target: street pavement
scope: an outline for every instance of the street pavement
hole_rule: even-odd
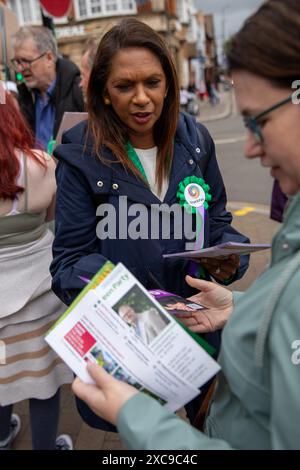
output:
[[[199,101],[199,105],[200,109],[198,117],[198,121],[205,121],[205,123],[211,122],[215,122],[226,118],[236,111],[236,106],[233,94],[231,90],[227,92],[220,92],[220,102],[216,105],[212,106],[207,98],[203,101]]]
[[[201,104],[200,113],[198,120],[206,126],[211,134],[215,143],[218,162],[224,181],[227,193],[227,197],[229,201],[244,201],[269,206],[271,199],[273,180],[270,174],[270,170],[262,167],[258,158],[249,160],[244,157],[244,148],[246,141],[247,132],[244,126],[242,119],[238,114],[233,94],[229,92],[221,94],[222,99],[221,103],[215,107],[211,107],[209,103]],[[230,114],[226,116],[226,119],[220,119],[217,117],[224,115],[224,110],[230,110]],[[218,119],[213,120],[213,112]]]
[[[245,134],[236,117],[231,113],[234,112],[234,106],[228,104],[229,94],[213,109],[206,103],[201,104],[200,118],[209,128],[213,136],[218,141],[236,139],[231,143],[217,143],[218,154],[230,155],[225,158],[221,158],[220,164],[229,196],[228,208],[233,214],[233,226],[241,232],[249,236],[252,243],[269,243],[280,225],[269,219],[269,202],[271,183],[263,172],[259,165],[253,170],[243,169],[243,163],[242,148],[245,138]],[[77,412],[70,386],[64,386],[62,390],[61,405],[61,413],[59,433],[66,433],[71,435],[76,450],[119,450],[124,448],[117,434],[92,429],[83,423]],[[266,268],[270,260],[270,251],[266,250],[252,255],[249,268],[243,279],[234,283],[230,288],[236,290],[242,291],[248,288],[252,283]],[[13,446],[14,449],[31,449],[30,430],[28,415],[28,403],[23,402],[16,405],[14,411],[20,415],[22,422],[22,428]],[[229,163],[234,147],[236,152],[241,153],[238,164]],[[231,176],[234,168],[239,167],[244,170],[235,176]],[[261,194],[263,188],[268,195],[257,198],[257,191]],[[220,116],[225,116],[225,111],[229,113],[226,119],[221,120]],[[253,174],[259,182],[251,182]],[[184,411],[181,409],[180,416],[185,419]],[[228,146],[233,146],[230,150],[228,154]],[[249,165],[253,167],[253,160]]]

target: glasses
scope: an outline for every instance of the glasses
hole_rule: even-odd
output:
[[[25,59],[12,59],[11,61],[15,69],[16,69],[21,66],[23,68],[30,68],[32,64],[33,63],[41,58],[46,55],[46,51],[39,56],[31,60]]]
[[[253,116],[245,116],[244,119],[244,123],[246,128],[250,130],[254,135],[257,143],[262,144],[264,139],[263,138],[262,130],[263,124],[260,120],[273,111],[288,103],[293,101],[292,100],[293,94],[290,95],[290,96],[268,108],[265,110]]]

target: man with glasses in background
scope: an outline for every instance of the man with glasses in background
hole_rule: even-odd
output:
[[[19,101],[22,112],[29,123],[36,137],[36,143],[39,148],[47,149],[49,144],[55,137],[62,119],[64,112],[84,112],[84,105],[82,91],[79,85],[80,81],[80,72],[76,65],[66,59],[58,57],[57,46],[55,39],[50,30],[41,26],[21,27],[13,37],[14,57],[12,61],[16,72],[23,75],[23,83],[18,86],[19,92]]]

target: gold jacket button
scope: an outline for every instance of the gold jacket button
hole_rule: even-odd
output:
[[[103,188],[103,183],[100,179],[97,183],[97,186],[101,188],[102,186]]]
[[[113,189],[116,190],[117,190],[119,186],[117,185],[119,184],[114,183],[112,186]]]

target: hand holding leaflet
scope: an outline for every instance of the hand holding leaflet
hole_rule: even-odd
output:
[[[231,291],[213,282],[211,282],[186,276],[186,282],[192,287],[200,291],[190,298],[189,301],[199,303],[206,307],[201,312],[201,309],[190,314],[181,314],[177,315],[181,322],[191,330],[196,333],[207,333],[222,329],[225,325],[233,309],[233,296]]]
[[[85,365],[90,361],[97,363],[118,380],[125,381],[144,393],[148,394],[173,411],[179,408],[199,394],[198,388],[218,372],[219,366],[210,356],[172,316],[168,314],[123,265],[119,264],[112,270],[111,263],[103,276],[103,269],[95,276],[63,316],[46,336],[46,340],[50,345],[85,383],[93,383]],[[209,352],[209,346],[200,339],[201,343]]]
[[[211,277],[212,276],[216,280],[222,282],[227,281],[235,276],[236,272],[240,265],[240,256],[236,255],[230,255],[227,257],[223,257],[213,258],[209,257],[201,258],[194,258],[193,261],[197,263],[202,265]]]
[[[72,386],[73,391],[76,395],[87,403],[93,411],[104,419],[116,425],[117,421],[117,417],[123,405],[132,397],[138,393],[137,389],[124,382],[117,380],[105,371],[105,369],[93,363],[88,363],[87,368],[89,373],[96,385],[91,384],[87,384],[78,378],[75,379]]]
[[[149,292],[169,313],[178,317],[182,315],[185,316],[189,316],[197,311],[203,310],[205,307],[199,303],[193,301],[188,299],[185,299],[181,297],[171,293],[157,289],[155,290],[150,290]]]

